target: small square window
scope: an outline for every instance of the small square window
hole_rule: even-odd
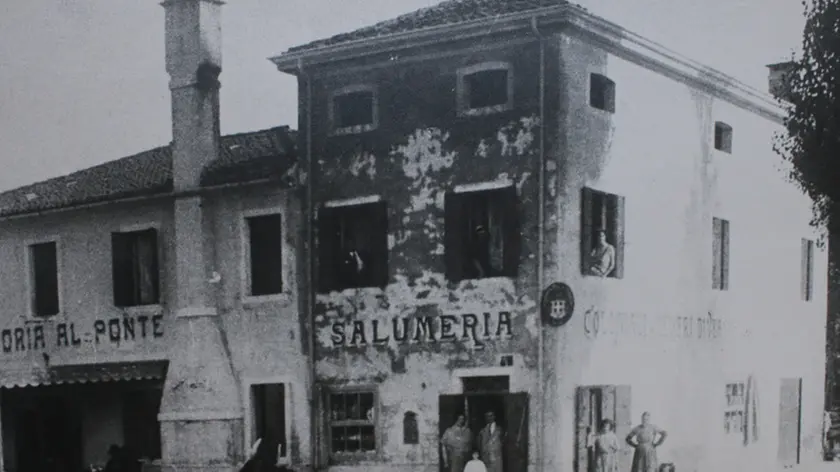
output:
[[[277,451],[277,459],[288,458],[289,447],[287,433],[287,426],[290,416],[287,410],[288,394],[285,383],[267,383],[265,384],[254,384],[250,385],[251,405],[251,424],[250,439],[252,443],[258,439],[268,442],[272,449]]]
[[[52,241],[37,244],[33,244],[28,247],[29,252],[31,297],[31,305],[32,315],[41,317],[55,315],[60,312],[58,272],[58,249],[57,242]]]
[[[354,86],[337,91],[333,96],[330,107],[333,132],[337,134],[351,134],[369,131],[377,128],[377,104],[375,91],[372,87]]]
[[[616,102],[615,104],[616,94],[615,83],[607,77],[600,74],[592,73],[590,76],[590,105],[594,108],[606,111],[611,113],[615,112]]]
[[[469,279],[478,279],[492,277],[516,277],[519,265],[521,237],[519,227],[518,200],[516,188],[512,186],[500,189],[455,193],[447,193],[445,197],[445,248],[447,277],[454,282]]]
[[[385,202],[376,202],[349,206],[323,207],[319,212],[319,276],[320,288],[322,292],[364,287],[386,287],[388,278],[387,208]]]
[[[508,63],[500,62],[479,64],[461,69],[457,72],[459,77],[458,86],[458,109],[460,115],[479,115],[495,113],[507,110],[512,107],[512,96],[513,92],[512,69]]]
[[[582,194],[582,224],[581,247],[582,274],[599,277],[623,278],[624,230],[624,197],[594,190],[589,188],[584,188]]]
[[[159,304],[158,232],[153,227],[145,230],[126,232],[118,232],[112,233],[112,266],[113,296],[115,307],[127,307]]]
[[[728,290],[729,286],[729,254],[730,248],[729,221],[718,218],[713,218],[713,289],[718,290]]]
[[[333,454],[374,452],[377,448],[376,439],[376,396],[374,391],[358,391],[354,392],[333,392],[329,395],[328,416],[330,443],[330,450]]]
[[[283,289],[282,250],[283,243],[282,234],[282,220],[280,214],[269,214],[246,218],[248,234],[249,268],[249,296],[263,296],[281,293]]]
[[[733,128],[728,124],[721,122],[716,122],[714,130],[714,145],[715,149],[726,153],[731,153],[732,151]]]
[[[801,296],[803,301],[811,301],[813,298],[814,274],[814,252],[815,244],[813,240],[803,238],[801,242]]]

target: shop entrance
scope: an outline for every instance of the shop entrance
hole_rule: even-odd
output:
[[[72,408],[66,398],[53,394],[32,398],[29,404],[10,419],[15,430],[17,463],[19,471],[72,472],[81,471],[83,467],[82,456],[82,424],[78,408]]]
[[[495,423],[504,433],[501,452],[502,456],[503,472],[527,472],[529,432],[528,409],[529,397],[527,393],[510,393],[509,388],[509,377],[473,377],[463,378],[464,393],[459,395],[440,395],[439,400],[439,433],[442,438],[445,431],[452,426],[459,415],[465,415],[467,425],[472,433],[473,439],[472,450],[480,450],[479,433],[487,425],[486,414],[491,411],[495,417]],[[440,465],[440,472],[455,472],[444,468],[441,452]]]

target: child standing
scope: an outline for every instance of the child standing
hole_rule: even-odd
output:
[[[478,451],[473,451],[472,456],[472,460],[468,461],[465,467],[464,472],[487,472],[486,466],[484,464],[479,458],[479,454]]]

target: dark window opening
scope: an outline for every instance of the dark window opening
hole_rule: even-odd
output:
[[[724,414],[724,432],[728,435],[732,434],[741,435],[744,433],[745,425],[746,389],[744,383],[731,383],[726,385],[726,408]]]
[[[145,388],[126,392],[123,401],[123,422],[124,446],[134,457],[152,460],[161,458],[161,445],[160,424],[157,418],[160,406],[162,392],[161,388]]]
[[[575,439],[576,450],[574,471],[589,471],[594,470],[598,460],[595,449],[591,441],[592,435],[599,432],[604,420],[610,420],[614,427],[614,431],[619,441],[623,441],[633,428],[631,387],[627,385],[603,385],[597,386],[578,387],[576,391],[575,414],[576,418]],[[619,470],[631,470],[633,453],[631,448],[620,448],[618,455]]]
[[[813,240],[803,238],[801,242],[802,246],[801,251],[801,296],[804,301],[811,301],[813,297],[814,275],[814,252],[815,244]]]
[[[713,218],[713,273],[712,288],[716,290],[728,290],[729,286],[729,248],[730,244],[729,227],[729,221],[717,218]]]
[[[286,393],[285,384],[259,384],[251,385],[251,413],[252,417],[251,442],[261,439],[271,445],[272,450],[279,450],[279,457],[288,457],[288,443],[286,433],[287,414],[286,407]]]
[[[388,280],[387,206],[384,201],[374,203],[334,208],[324,207],[319,211],[319,278],[321,291],[325,292],[349,288],[370,287],[386,287]]]
[[[466,94],[468,109],[476,109],[488,107],[506,105],[509,100],[509,74],[507,69],[495,69],[475,72],[464,76],[464,83]]]
[[[592,73],[590,77],[590,105],[595,108],[606,111],[611,113],[615,113],[615,83],[604,75]]]
[[[59,313],[59,296],[58,275],[57,242],[48,242],[30,245],[30,261],[32,270],[30,278],[32,285],[32,311],[35,316],[51,316]]]
[[[417,415],[414,411],[409,411],[404,413],[403,422],[403,443],[409,445],[414,445],[419,444],[419,431],[418,426]]]
[[[375,395],[373,391],[359,392],[331,393],[329,400],[329,417],[330,449],[332,453],[354,453],[376,451],[375,432],[376,428]]]
[[[584,188],[582,192],[582,210],[581,258],[582,274],[600,277],[623,278],[624,232],[624,197],[594,190],[589,188]]]
[[[492,277],[517,277],[520,255],[520,235],[518,198],[516,188],[512,186],[501,189],[456,193],[447,193],[445,197],[445,248],[447,277],[452,281],[457,282],[462,280]]]
[[[463,390],[465,392],[479,392],[486,393],[491,392],[500,393],[509,392],[510,388],[510,380],[509,376],[506,375],[502,376],[487,376],[465,377],[462,378]]]
[[[728,124],[721,122],[716,122],[714,130],[714,145],[715,149],[728,153],[732,153],[733,128]]]
[[[120,233],[112,233],[112,268],[114,304],[119,307],[124,307],[159,304],[158,234],[156,228],[146,230]]]
[[[335,96],[333,100],[335,128],[344,128],[367,125],[372,125],[374,122],[374,95],[372,91],[356,91],[342,94]]]
[[[281,293],[283,289],[282,260],[282,225],[281,214],[272,214],[246,218],[249,233],[250,291],[250,296],[261,296]]]

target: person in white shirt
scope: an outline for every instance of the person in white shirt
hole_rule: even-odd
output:
[[[479,458],[479,451],[473,451],[472,456],[472,460],[468,461],[465,467],[463,472],[487,472],[487,469],[483,462]]]

